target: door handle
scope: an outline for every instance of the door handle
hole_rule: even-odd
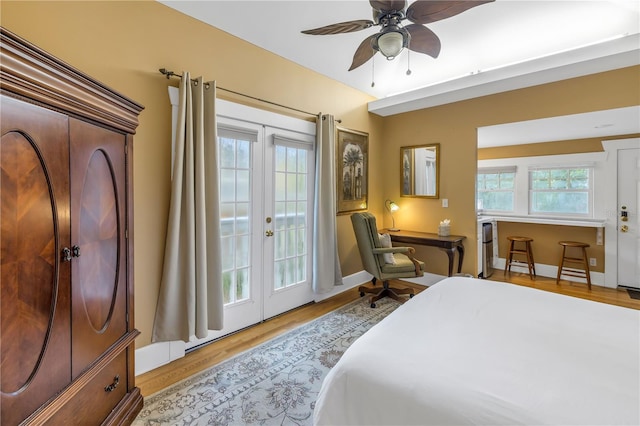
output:
[[[62,250],[62,260],[65,262],[70,262],[72,259],[71,249],[67,248],[69,247],[64,247]]]
[[[115,390],[119,383],[119,375],[116,375],[114,378],[113,382],[109,385],[105,386],[104,390],[106,391],[104,392],[111,392]]]
[[[620,217],[621,221],[625,222],[628,221],[628,214],[627,207],[623,205],[622,207],[621,205]]]

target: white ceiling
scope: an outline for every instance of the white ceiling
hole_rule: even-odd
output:
[[[632,65],[640,63],[640,0],[499,0],[473,8],[453,17],[426,25],[441,38],[442,50],[437,59],[411,51],[410,58],[411,74],[407,76],[407,50],[393,61],[388,61],[378,54],[370,61],[352,71],[348,71],[354,52],[362,40],[380,29],[375,27],[353,33],[321,36],[304,35],[301,31],[343,21],[372,18],[372,10],[367,0],[333,1],[294,0],[286,1],[258,0],[159,1],[164,4],[305,67],[378,98],[369,105],[369,110],[380,115],[389,115],[489,94]],[[640,119],[632,117],[621,126],[635,126],[635,132],[640,132]],[[608,116],[601,118],[590,116],[595,122],[611,120]]]
[[[372,9],[367,0],[333,1],[243,1],[186,1],[160,1],[168,6],[308,68],[379,98],[412,90],[436,83],[507,65],[577,48],[623,35],[640,33],[640,3],[636,0],[589,1],[501,0],[479,6],[447,19],[427,25],[441,38],[442,49],[438,58],[412,52],[410,58],[412,74],[407,77],[407,50],[393,61],[388,61],[378,54],[374,57],[375,65],[375,87],[371,87],[372,77],[372,60],[352,71],[348,71],[354,52],[362,40],[378,31],[379,26],[352,33],[320,36],[304,35],[300,31],[343,21],[372,18]]]
[[[489,126],[478,128],[478,148],[496,147],[521,144],[592,138],[640,133],[640,106],[629,107],[555,117]]]

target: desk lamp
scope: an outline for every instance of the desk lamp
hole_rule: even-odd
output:
[[[393,214],[393,212],[399,210],[399,206],[393,201],[392,201],[388,199],[385,202],[385,206],[389,211],[392,218],[392,227],[387,230],[392,231],[399,231],[399,229],[395,227],[395,220]]]

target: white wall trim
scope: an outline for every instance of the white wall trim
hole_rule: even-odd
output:
[[[551,265],[535,263],[536,275],[555,279],[557,277],[558,265]],[[594,285],[605,287],[612,287],[605,284],[605,274],[600,272],[590,272],[591,282]],[[493,275],[504,273],[504,268],[507,260],[503,258],[497,258],[494,263],[494,270]],[[528,268],[525,266],[512,265],[511,270],[513,272],[528,274]],[[571,281],[586,284],[586,280],[578,277],[571,277]],[[560,280],[567,280],[567,278],[563,276]],[[491,280],[492,276],[487,279]],[[613,286],[614,289],[617,286]]]
[[[165,342],[155,343],[136,349],[135,354],[135,375],[137,376],[167,364],[177,359],[184,357],[186,352],[186,344],[182,341]],[[333,291],[321,294],[316,294],[314,301],[319,302],[328,298],[336,295],[368,282],[372,280],[372,275],[365,271],[360,271],[343,278],[343,285],[335,287]],[[429,286],[447,277],[444,276],[427,273],[422,277],[411,279],[403,279],[407,281],[422,285]]]
[[[372,275],[365,271],[361,271],[343,278],[343,286],[336,286],[333,291],[326,293],[316,295],[315,302],[321,301],[360,285],[365,284],[371,281],[373,277]],[[423,277],[411,278],[402,278],[403,281],[411,282],[419,285],[428,286],[432,285],[447,277],[445,276],[429,273],[425,273]]]
[[[569,54],[563,52],[494,69],[487,70],[432,84],[425,87],[375,100],[368,104],[369,112],[382,116],[389,116],[465,100],[554,82],[636,65],[639,63],[639,34],[632,34],[619,38],[572,50]]]
[[[154,343],[135,350],[135,372],[136,376],[147,372],[176,360],[185,356],[186,348],[185,342],[179,341],[174,341],[170,342],[166,342]],[[343,277],[343,286],[336,286],[333,291],[322,294],[316,294],[314,301],[319,302],[333,296],[370,281],[373,276],[365,271],[361,271],[345,277]]]
[[[364,284],[372,279],[372,275],[363,270],[345,277],[343,277],[343,285],[339,286],[335,286],[333,290],[326,293],[316,294],[314,300],[315,302],[319,302],[348,290],[354,287]]]
[[[169,342],[165,342],[153,343],[135,350],[135,375],[137,376],[169,363],[185,356],[185,342],[181,341],[173,341]]]

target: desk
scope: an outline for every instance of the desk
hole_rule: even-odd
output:
[[[403,230],[397,231],[385,230],[379,232],[389,233],[390,237],[393,242],[414,244],[428,246],[438,247],[446,252],[449,260],[448,275],[452,277],[454,260],[456,249],[459,255],[457,273],[461,272],[464,255],[464,248],[462,241],[467,237],[454,235],[446,236],[440,236],[435,233],[427,233]]]

